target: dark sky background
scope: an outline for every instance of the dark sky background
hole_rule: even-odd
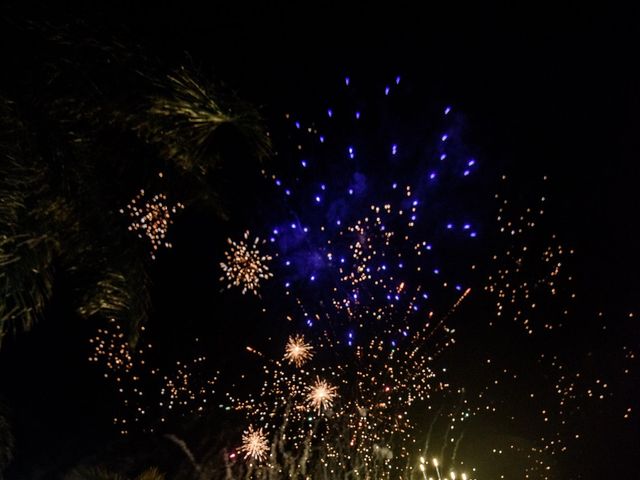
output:
[[[121,34],[143,45],[148,52],[170,67],[184,61],[185,51],[204,74],[220,79],[270,114],[298,109],[326,93],[328,84],[349,75],[376,78],[399,73],[419,85],[426,97],[453,104],[466,115],[474,145],[482,156],[512,172],[547,172],[552,176],[553,220],[567,243],[577,248],[576,276],[580,278],[581,306],[586,312],[604,310],[618,316],[636,310],[640,285],[638,238],[639,209],[640,87],[638,71],[639,18],[636,11],[587,7],[577,2],[570,6],[514,10],[504,5],[467,10],[464,6],[411,8],[300,2],[296,6],[210,3],[205,7],[189,1],[168,5],[141,6],[133,2],[57,6],[11,2],[3,11],[10,16],[65,23],[79,18],[103,31]],[[0,357],[0,391],[9,406],[18,441],[16,462],[9,471],[10,478],[44,478],[33,472],[62,470],[111,439],[111,406],[110,391],[86,364],[86,337],[92,329],[72,318],[63,293],[57,296],[46,320],[32,332],[4,345]],[[185,298],[208,298],[207,271],[217,264],[212,251],[205,263],[177,247],[158,283],[158,290],[172,289],[172,302],[166,307],[178,316]],[[583,451],[584,461],[594,464],[593,478],[613,478],[612,472],[630,473],[638,452],[638,433],[607,431],[610,440]],[[211,313],[202,300],[172,325],[164,311],[158,330],[187,336],[194,317],[219,321],[231,307],[221,300]],[[213,339],[221,363],[231,354],[224,341]],[[620,336],[639,332],[636,325],[620,326]],[[210,335],[227,335],[227,327],[218,325],[209,330]],[[197,253],[207,248],[185,233]],[[607,463],[592,461],[601,447]]]

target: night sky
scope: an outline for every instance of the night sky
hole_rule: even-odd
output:
[[[640,445],[637,360],[626,377],[617,366],[623,345],[639,349],[638,296],[640,285],[638,239],[640,122],[640,78],[637,72],[638,12],[574,6],[515,10],[502,6],[467,9],[462,6],[413,8],[313,3],[295,5],[199,5],[185,1],[169,7],[158,4],[150,7],[121,2],[97,6],[11,3],[0,11],[12,29],[24,19],[61,25],[80,23],[102,34],[114,35],[137,45],[168,70],[187,61],[205,76],[222,81],[261,110],[280,156],[271,160],[275,170],[293,175],[286,158],[288,136],[284,113],[292,112],[309,119],[325,106],[348,77],[368,86],[383,85],[400,74],[408,95],[436,122],[443,106],[451,105],[464,116],[464,145],[487,167],[479,175],[479,190],[494,191],[500,172],[516,180],[511,193],[526,206],[527,198],[536,198],[538,178],[549,175],[545,193],[550,202],[539,238],[555,233],[566,248],[575,250],[570,263],[577,300],[573,303],[571,327],[560,331],[541,351],[563,350],[574,363],[568,367],[605,378],[614,394],[604,402],[584,408],[588,419],[580,427],[581,442],[558,461],[553,478],[634,478]],[[15,459],[6,472],[7,479],[58,478],[78,463],[115,457],[132,445],[158,444],[149,461],[171,469],[171,463],[161,453],[172,450],[152,435],[140,434],[124,442],[111,422],[120,406],[112,387],[87,360],[96,326],[77,319],[70,305],[72,295],[63,282],[58,284],[44,318],[32,331],[5,340],[0,351],[0,398],[6,404],[16,439]],[[212,370],[252,371],[254,358],[245,353],[246,344],[269,350],[268,340],[284,332],[274,288],[260,298],[221,288],[219,266],[227,237],[238,238],[246,228],[256,234],[272,220],[266,208],[279,198],[257,172],[247,173],[240,167],[229,169],[225,189],[230,218],[224,221],[205,211],[184,211],[172,232],[173,247],[151,266],[153,305],[147,329],[154,344],[153,360],[166,367],[185,354],[205,353]],[[489,299],[471,299],[455,321],[469,353],[451,357],[452,372],[475,372],[473,363],[482,361],[482,352],[497,350],[515,370],[529,368],[518,359],[526,344],[519,345],[513,324],[493,338],[475,324],[494,312]],[[16,59],[34,47],[15,43],[2,34],[2,57]],[[543,366],[518,380],[525,390],[545,375]],[[3,90],[9,91],[22,80],[11,70],[2,72]],[[484,444],[501,438],[500,425],[485,428]],[[480,250],[490,252],[499,247],[481,239]],[[215,414],[210,424],[221,430],[226,421]],[[507,388],[501,395],[507,404],[512,394]],[[483,210],[478,216],[494,218],[493,211]],[[622,421],[628,407],[634,409],[630,419]],[[527,407],[514,398],[513,410]]]

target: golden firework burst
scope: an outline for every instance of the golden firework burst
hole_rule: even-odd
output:
[[[325,410],[333,405],[333,400],[337,395],[337,388],[316,376],[316,381],[313,385],[308,387],[307,401],[310,407],[318,411],[319,415],[324,408]]]
[[[249,242],[249,232],[246,231],[242,240],[236,242],[230,239],[227,240],[231,248],[225,254],[225,261],[219,264],[226,275],[219,279],[227,282],[227,288],[238,287],[242,287],[242,293],[245,294],[248,290],[257,295],[261,281],[273,277],[273,274],[269,271],[268,262],[273,258],[268,255],[262,255],[258,247],[261,242],[259,238],[255,238],[254,242]]]
[[[139,238],[147,238],[151,244],[152,249],[151,254],[152,259],[156,258],[155,254],[160,247],[171,248],[172,244],[166,240],[169,227],[173,222],[172,216],[185,207],[180,203],[170,205],[165,194],[159,193],[145,201],[145,191],[142,189],[130,202],[125,209],[119,211],[124,214],[128,214],[132,221],[127,230],[137,233]]]
[[[297,367],[301,367],[305,363],[313,357],[313,347],[309,344],[305,343],[303,335],[298,334],[292,337],[289,337],[286,347],[284,358]]]
[[[242,440],[242,444],[239,451],[244,453],[244,458],[246,459],[250,458],[254,460],[261,461],[265,459],[269,450],[269,445],[267,437],[262,428],[255,429],[251,424],[248,429],[243,433]]]

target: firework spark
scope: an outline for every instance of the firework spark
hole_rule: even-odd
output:
[[[236,242],[228,238],[230,249],[225,254],[225,262],[221,262],[220,265],[225,274],[219,281],[227,282],[227,288],[238,287],[242,287],[242,295],[249,291],[257,296],[261,280],[265,280],[274,276],[269,270],[268,262],[273,258],[268,255],[262,255],[258,247],[261,239],[257,238],[252,242],[249,241],[249,232],[246,231],[242,240]]]
[[[292,337],[289,337],[286,347],[286,351],[284,358],[297,367],[301,367],[305,363],[313,357],[313,347],[309,344],[305,343],[303,335],[298,334]]]
[[[132,223],[129,225],[128,230],[136,233],[139,238],[147,238],[151,244],[152,249],[151,254],[151,258],[155,260],[157,251],[160,247],[171,248],[172,244],[166,240],[169,227],[173,222],[172,216],[185,207],[179,202],[174,205],[168,204],[166,195],[160,192],[144,202],[145,192],[142,188],[137,196],[132,199],[126,208],[126,212],[132,219]],[[125,214],[125,209],[121,209],[119,212]]]
[[[573,290],[573,278],[568,269],[573,250],[564,246],[555,234],[542,242],[543,234],[540,230],[546,204],[546,197],[542,196],[531,206],[519,208],[502,195],[496,193],[495,198],[500,201],[497,219],[499,238],[504,244],[501,252],[494,255],[492,259],[494,265],[484,289],[495,296],[497,317],[510,317],[513,321],[521,324],[530,336],[536,329],[549,331],[563,327],[569,313],[571,304],[577,296]],[[550,319],[548,314],[540,307],[554,302],[561,311],[561,315],[554,319]],[[547,179],[544,175],[540,188],[543,192]],[[504,186],[508,185],[507,176],[503,175],[501,180]]]
[[[243,433],[242,440],[242,445],[238,450],[244,453],[245,460],[249,458],[259,461],[261,461],[265,459],[269,450],[269,445],[267,437],[262,428],[255,429],[252,425]]]
[[[104,378],[109,380],[121,404],[121,408],[117,409],[113,421],[123,436],[136,431],[154,432],[158,421],[162,423],[183,415],[198,415],[205,412],[215,392],[214,387],[217,381],[217,371],[212,377],[205,355],[197,355],[191,358],[176,360],[173,366],[166,365],[161,368],[149,361],[148,356],[154,345],[148,342],[139,341],[135,348],[130,345],[125,330],[117,320],[112,318],[103,326],[97,329],[96,335],[88,340],[92,348],[88,360],[101,370]],[[141,339],[146,337],[146,327],[140,327]]]
[[[332,386],[327,382],[317,377],[314,385],[309,387],[308,388],[307,403],[308,401],[309,406],[317,410],[319,415],[323,409],[330,408],[333,404],[333,399],[337,396],[336,387]]]

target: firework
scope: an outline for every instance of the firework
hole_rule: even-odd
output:
[[[221,262],[220,266],[226,275],[219,280],[227,283],[227,288],[238,287],[242,287],[242,295],[249,291],[257,296],[261,281],[271,278],[273,275],[269,270],[268,262],[272,260],[271,256],[261,254],[259,249],[260,239],[256,237],[251,243],[249,240],[249,231],[246,231],[242,240],[236,242],[230,239],[227,240],[230,248],[225,254],[225,262]]]
[[[534,205],[519,209],[512,206],[508,199],[496,194],[496,200],[500,200],[497,218],[499,238],[504,244],[503,250],[492,256],[492,268],[484,290],[494,295],[497,317],[510,317],[515,322],[521,324],[529,335],[533,334],[537,327],[548,331],[562,327],[569,310],[569,302],[576,298],[572,285],[573,278],[568,272],[568,264],[574,251],[561,243],[555,234],[543,243],[539,242],[543,235],[538,231],[545,211],[546,197],[540,196]],[[563,316],[549,319],[548,315],[536,315],[542,305],[555,301]],[[542,317],[542,324],[535,324],[538,316]],[[502,176],[503,185],[507,180],[507,176]],[[547,180],[546,176],[542,179],[544,184]]]
[[[418,467],[424,479],[431,478],[433,477],[428,476],[431,471],[435,473],[438,480],[447,479],[456,480],[458,477],[462,480],[474,480],[473,477],[468,476],[466,472],[457,473],[456,470],[447,468],[443,466],[442,462],[435,458],[430,461],[423,456],[420,456]]]
[[[276,431],[286,440],[278,440],[284,450],[293,452],[308,449],[321,449],[324,453],[320,463],[344,469],[357,464],[369,470],[385,459],[384,451],[393,452],[393,469],[400,472],[410,454],[413,435],[417,433],[410,410],[428,405],[440,396],[448,397],[452,388],[433,363],[441,351],[453,344],[453,330],[447,327],[445,318],[433,319],[407,334],[394,348],[382,338],[375,337],[364,345],[352,348],[325,332],[313,345],[304,341],[300,334],[289,338],[287,345],[303,344],[318,354],[307,360],[303,368],[290,369],[295,362],[286,357],[282,360],[270,360],[253,348],[246,349],[264,360],[264,382],[260,391],[246,399],[237,399],[228,393],[228,398],[235,409],[246,413],[253,424],[259,423],[265,427],[281,425]],[[348,452],[341,452],[339,446],[343,438],[349,440]],[[468,294],[466,291],[453,306],[453,312]],[[310,410],[317,414],[310,416]]]
[[[310,407],[316,410],[320,414],[323,408],[325,411],[333,405],[333,401],[337,395],[336,391],[336,387],[332,386],[324,380],[317,378],[313,385],[308,387],[307,401]]]
[[[157,251],[161,247],[172,248],[172,244],[166,240],[170,225],[174,223],[172,216],[185,207],[180,203],[169,205],[166,194],[160,193],[156,194],[149,199],[145,200],[145,192],[142,188],[137,196],[132,199],[125,209],[121,209],[120,212],[129,216],[133,220],[127,229],[136,233],[140,239],[146,238],[151,243],[151,258],[155,260]]]
[[[238,451],[244,452],[245,459],[250,459],[260,461],[265,459],[269,450],[269,443],[267,437],[262,428],[254,429],[254,427],[250,425],[247,431],[245,431],[242,437],[242,444]]]
[[[469,269],[465,258],[478,235],[478,226],[466,212],[448,216],[430,206],[441,190],[441,182],[461,183],[479,167],[460,145],[451,108],[444,109],[445,131],[438,136],[436,153],[430,158],[402,154],[417,148],[413,139],[388,139],[388,151],[378,156],[399,164],[401,156],[412,167],[389,171],[380,179],[380,163],[356,163],[360,148],[348,140],[337,149],[346,151],[346,157],[335,156],[336,146],[325,140],[331,137],[345,139],[344,132],[360,129],[360,117],[374,112],[340,116],[328,111],[327,124],[310,124],[305,127],[291,116],[287,117],[297,140],[292,157],[296,165],[291,176],[264,173],[286,197],[286,217],[270,224],[269,240],[277,254],[276,267],[286,295],[294,300],[289,317],[301,319],[309,334],[289,338],[283,362],[269,359],[264,366],[265,380],[259,393],[243,400],[229,397],[234,408],[247,412],[253,423],[283,425],[286,448],[301,452],[312,443],[325,452],[320,464],[348,470],[349,465],[359,464],[370,470],[381,462],[399,472],[410,453],[414,424],[410,411],[436,399],[440,394],[446,397],[452,387],[434,361],[454,342],[454,331],[445,321],[447,310],[455,310],[469,288],[459,277]],[[460,267],[451,268],[441,262],[447,251],[437,243],[456,243]],[[341,438],[348,439],[348,451],[341,451]],[[306,356],[312,346],[314,357]],[[287,363],[298,368],[293,373]],[[269,209],[277,216],[280,209]],[[309,409],[319,414],[310,417]]]
[[[479,165],[460,144],[459,129],[449,107],[444,110],[444,128],[428,149],[385,125],[386,117],[380,115],[370,123],[360,121],[377,113],[354,101],[362,109],[351,113],[349,104],[327,109],[324,121],[304,121],[288,114],[294,163],[282,172],[262,172],[284,198],[284,208],[270,208],[265,220],[276,261],[272,264],[284,293],[275,309],[305,334],[289,337],[283,359],[273,360],[262,354],[264,381],[259,392],[240,400],[229,393],[230,406],[273,433],[272,443],[291,465],[316,467],[318,476],[328,478],[350,472],[361,478],[416,478],[422,472],[425,478],[468,478],[476,473],[455,460],[470,419],[478,417],[524,431],[528,422],[539,422],[536,434],[498,447],[479,438],[473,454],[497,464],[495,456],[514,457],[527,478],[550,478],[554,457],[566,451],[586,399],[610,399],[609,383],[599,377],[592,381],[564,366],[557,355],[538,356],[540,349],[549,352],[557,342],[535,343],[542,332],[546,341],[560,327],[570,322],[567,300],[574,299],[568,257],[574,253],[555,236],[541,236],[537,229],[547,203],[536,188],[537,202],[520,211],[512,206],[512,197],[501,196],[495,231],[479,211],[490,211],[491,196],[473,189],[470,182]],[[515,322],[477,322],[472,329],[454,315],[473,290],[482,299],[484,291],[495,299],[497,317],[511,316]],[[415,462],[415,444],[424,437],[424,425],[439,418],[446,419],[446,427],[439,427],[443,441],[425,445],[422,456],[441,460]],[[392,98],[398,84],[379,92]],[[525,412],[532,402],[537,406],[530,420]],[[293,469],[302,478],[316,474]],[[514,351],[516,340],[530,342]],[[628,419],[632,410],[627,406],[621,417]],[[478,247],[477,237],[488,239]],[[447,364],[441,359],[447,349]],[[385,105],[383,97],[374,103]]]
[[[277,254],[274,268],[287,296],[296,302],[290,306],[289,316],[309,328],[335,328],[349,346],[363,345],[371,338],[370,329],[393,346],[401,337],[409,334],[405,327],[419,323],[427,314],[445,310],[470,285],[472,260],[477,248],[482,226],[477,219],[486,195],[473,189],[473,179],[481,164],[465,147],[460,131],[461,116],[449,107],[443,107],[439,130],[432,138],[434,145],[425,146],[428,136],[409,137],[396,124],[404,124],[391,100],[403,88],[399,81],[377,92],[379,98],[362,98],[352,81],[341,86],[349,100],[339,108],[328,108],[318,119],[303,121],[293,114],[285,114],[284,135],[293,140],[290,149],[283,147],[279,154],[286,169],[280,172],[263,171],[264,176],[285,199],[278,198],[265,217],[269,240]],[[418,118],[424,113],[414,111],[416,104],[402,106]],[[456,256],[456,262],[446,262],[449,256]]]
[[[306,343],[303,336],[298,334],[290,337],[285,348],[286,354],[285,352],[284,358],[297,367],[301,367],[305,363],[313,357],[313,348],[310,344]]]
[[[212,376],[206,364],[206,355],[198,355],[186,360],[176,360],[173,367],[153,367],[147,360],[148,352],[154,348],[151,343],[139,341],[135,348],[128,344],[128,338],[119,322],[112,318],[105,325],[98,328],[95,336],[89,340],[93,349],[88,360],[102,369],[104,377],[111,382],[122,407],[112,420],[123,436],[134,430],[154,432],[158,422],[162,424],[183,415],[198,415],[204,412],[215,392],[214,387],[217,381],[217,373]],[[145,336],[145,328],[141,327],[141,335]]]

